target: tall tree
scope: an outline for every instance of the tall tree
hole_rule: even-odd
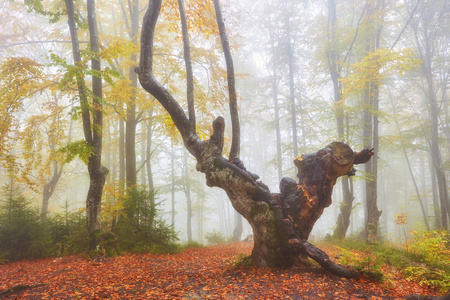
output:
[[[127,106],[126,121],[125,148],[126,170],[126,181],[128,189],[135,189],[137,182],[136,155],[136,128],[137,124],[136,113],[136,104],[137,82],[137,75],[134,71],[134,69],[137,64],[137,53],[132,53],[130,56],[131,65],[129,69],[129,78],[131,90],[131,94],[129,99],[127,99],[126,106]],[[137,45],[138,41],[139,25],[139,0],[132,0],[129,4],[129,37],[133,44]],[[128,19],[128,17],[123,10],[124,18]]]
[[[76,80],[78,88],[78,96],[80,100],[82,118],[85,141],[91,153],[88,159],[88,170],[90,179],[90,183],[86,201],[87,227],[88,231],[92,238],[90,246],[92,250],[96,242],[92,234],[100,229],[100,214],[102,194],[108,171],[108,169],[101,164],[102,152],[102,136],[103,116],[101,63],[98,57],[99,49],[99,45],[95,5],[95,0],[87,0],[90,46],[90,50],[93,54],[91,61],[92,75],[92,104],[90,105],[88,99],[88,93],[83,74],[76,72]],[[68,17],[68,21],[72,44],[72,51],[75,68],[82,68],[79,43],[75,18],[75,12],[73,0],[65,0]],[[91,122],[91,111],[92,113],[92,125]]]
[[[366,83],[363,94],[363,99],[364,107],[362,119],[363,123],[363,147],[373,146],[375,153],[378,153],[379,143],[379,123],[377,113],[379,109],[379,99],[380,87],[376,75]],[[365,190],[367,217],[365,224],[365,236],[368,241],[376,240],[378,235],[379,219],[381,213],[378,209],[377,202],[378,160],[378,156],[374,156],[372,160],[365,165],[365,170],[371,177],[370,181],[366,181]],[[383,25],[383,11],[385,8],[384,0],[379,0],[375,1],[367,0],[367,12],[365,24],[368,32],[366,39],[366,52],[367,54],[376,52],[380,47],[380,42]],[[377,67],[374,72],[379,73],[380,71]]]
[[[201,139],[192,128],[191,123],[185,112],[174,97],[155,77],[153,71],[153,61],[154,57],[153,46],[156,25],[161,9],[161,0],[150,0],[144,17],[141,36],[141,53],[139,66],[136,70],[142,87],[156,98],[169,114],[173,122],[180,133],[186,148],[197,160],[197,170],[205,174],[207,185],[220,187],[225,190],[233,206],[252,226],[255,244],[252,253],[252,258],[255,264],[272,267],[293,265],[300,256],[309,257],[317,261],[325,268],[342,276],[351,277],[356,275],[351,271],[333,263],[325,253],[306,241],[315,223],[322,213],[324,208],[330,205],[332,188],[338,177],[346,174],[352,170],[353,165],[367,162],[374,153],[367,149],[356,153],[344,143],[335,143],[315,153],[296,159],[295,163],[299,171],[299,185],[292,179],[286,178],[281,181],[281,194],[272,194],[266,185],[258,180],[258,176],[248,171],[238,157],[239,149],[233,150],[229,160],[222,156],[225,133],[225,120],[221,117],[214,119],[212,136],[206,140]],[[231,66],[231,56],[225,34],[224,25],[218,1],[214,1],[219,29],[227,63],[227,67]],[[230,91],[230,102],[233,102],[234,78],[232,68],[227,68]],[[237,112],[231,112],[232,118],[237,116]],[[233,103],[229,107],[234,110]],[[282,209],[288,205],[287,211]],[[239,131],[238,127],[233,134]],[[237,149],[240,143],[236,142]]]
[[[295,91],[294,72],[294,52],[291,33],[291,15],[293,11],[288,2],[289,1],[284,1],[283,4],[284,8],[284,12],[287,16],[285,18],[286,47],[287,53],[288,62],[289,84],[289,95],[291,116],[292,136],[292,140],[294,158],[298,156],[298,140],[297,123],[296,96]],[[303,134],[304,137],[304,131]]]
[[[327,56],[328,66],[331,79],[333,84],[334,98],[334,104],[338,135],[338,139],[342,141],[345,140],[345,128],[344,121],[345,113],[341,79],[342,66],[345,64],[353,45],[350,45],[346,57],[341,61],[339,55],[337,29],[337,17],[336,0],[328,0],[328,26],[327,37],[328,35]],[[333,234],[334,237],[341,238],[345,238],[350,222],[350,216],[352,211],[354,198],[352,190],[350,187],[351,180],[347,175],[341,178],[342,192],[342,201],[340,205],[340,212],[338,217],[336,227]],[[355,32],[355,38],[358,32],[357,29]]]
[[[186,198],[187,210],[187,219],[186,228],[188,240],[188,242],[192,242],[193,241],[192,232],[192,215],[193,217],[192,208],[191,187],[190,181],[190,177],[188,163],[188,155],[187,151],[184,151],[183,160],[183,168],[184,172],[183,177],[183,187]]]
[[[426,81],[426,86],[424,87],[425,95],[428,101],[429,107],[429,111],[432,127],[431,141],[430,148],[432,166],[434,170],[434,175],[437,179],[441,212],[441,224],[444,229],[448,229],[448,220],[450,220],[450,207],[446,175],[443,167],[441,151],[439,145],[440,109],[440,105],[437,98],[436,80],[433,74],[435,61],[434,60],[439,41],[440,27],[438,24],[445,24],[446,20],[448,21],[450,16],[450,9],[448,3],[440,1],[421,2],[417,15],[412,19],[411,25],[414,35],[418,52],[422,63],[421,68]]]
[[[275,128],[277,153],[276,155],[277,165],[278,179],[280,182],[283,176],[282,159],[281,140],[280,117],[280,112],[278,97],[279,97],[278,88],[278,81],[279,83],[278,75],[278,71],[276,59],[275,44],[275,34],[272,29],[272,22],[270,22],[269,31],[271,52],[272,56],[271,62],[272,66],[272,72],[271,76],[272,86],[272,95],[274,107]]]

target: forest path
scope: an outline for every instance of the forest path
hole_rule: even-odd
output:
[[[318,267],[283,269],[273,269],[245,266],[235,267],[242,256],[251,254],[252,243],[242,242],[201,248],[189,249],[181,253],[172,255],[132,254],[109,259],[91,260],[78,256],[15,262],[0,266],[0,298],[6,299],[159,299],[310,299],[399,299],[410,294],[432,294],[433,292],[413,282],[409,282],[397,273],[390,273],[389,280],[381,284],[362,278],[357,280],[343,279],[330,274]],[[332,257],[333,249],[324,249]]]

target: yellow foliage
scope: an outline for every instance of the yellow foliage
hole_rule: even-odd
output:
[[[125,190],[121,189],[119,182],[107,182],[104,187],[103,193],[103,197],[104,201],[100,204],[102,205],[101,212],[102,224],[111,224],[113,220],[118,218],[122,213],[124,208]]]
[[[5,158],[17,138],[18,122],[15,114],[23,109],[23,100],[31,96],[42,88],[46,84],[43,78],[42,65],[29,58],[21,57],[7,57],[0,65],[0,143],[0,157]],[[2,159],[4,164],[6,160]]]
[[[407,213],[403,213],[399,215],[395,215],[395,224],[398,225],[405,225],[407,223],[407,219],[408,219]]]
[[[374,52],[369,53],[361,60],[352,65],[352,72],[346,77],[341,79],[344,89],[343,98],[345,99],[351,95],[360,94],[363,92],[367,84],[374,84],[379,86],[385,78],[397,72],[401,76],[403,76],[405,72],[415,68],[419,65],[420,60],[416,58],[413,51],[406,49],[400,51],[396,51],[389,49],[379,49]]]

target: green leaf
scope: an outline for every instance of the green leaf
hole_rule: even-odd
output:
[[[69,143],[65,146],[59,149],[58,148],[58,152],[62,152],[68,154],[65,160],[66,164],[70,162],[78,156],[85,164],[87,164],[89,158],[92,154],[93,150],[91,146],[84,140]]]

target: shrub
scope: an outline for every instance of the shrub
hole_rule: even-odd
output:
[[[209,245],[214,245],[221,244],[226,242],[226,238],[224,237],[223,233],[214,229],[213,231],[206,233],[206,235],[205,237],[208,242]]]
[[[89,253],[89,237],[86,225],[86,217],[84,212],[69,212],[67,204],[64,212],[42,220],[38,212],[23,195],[20,191],[12,191],[6,186],[0,194],[0,263],[15,260],[82,253]],[[182,251],[182,246],[175,242],[178,240],[177,233],[157,215],[154,194],[143,190],[133,192],[126,200],[122,217],[113,232],[98,232],[96,239],[101,236],[103,237],[101,244],[106,255],[115,255],[112,250],[116,251],[121,248],[130,251],[161,253],[176,253]]]
[[[40,220],[38,211],[33,209],[29,201],[22,195],[21,191],[16,190],[12,191],[6,186],[3,190],[2,198],[0,204],[0,258],[3,260],[16,260],[28,258],[37,258],[51,256],[52,248],[51,240],[46,232],[46,227]]]
[[[186,249],[191,249],[202,248],[203,246],[202,244],[196,241],[193,241],[189,242],[183,245],[183,248]]]
[[[421,283],[436,287],[445,292],[450,289],[450,249],[448,245],[450,240],[450,236],[448,232],[443,230],[435,230],[420,233],[416,232],[411,242],[407,246],[408,251],[416,256],[418,263],[408,266],[405,270],[405,274],[410,278],[418,281]]]
[[[164,220],[159,217],[155,202],[155,193],[144,190],[137,190],[132,192],[124,201],[124,207],[122,216],[116,226],[113,230],[117,236],[120,248],[127,251],[144,252],[151,252],[155,253],[168,252],[172,253],[179,250],[181,246],[175,243],[178,239],[177,234],[170,225],[166,224]]]

